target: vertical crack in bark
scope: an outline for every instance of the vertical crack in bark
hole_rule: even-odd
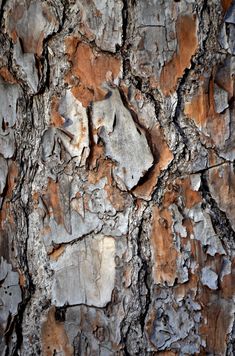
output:
[[[143,338],[145,339],[145,327],[146,319],[149,309],[149,307],[151,303],[151,289],[149,285],[149,281],[151,268],[150,266],[151,256],[149,256],[149,260],[147,260],[146,256],[143,255],[143,249],[144,249],[148,248],[150,251],[150,243],[151,242],[147,241],[148,246],[144,246],[144,244],[142,239],[143,227],[143,223],[145,226],[146,222],[142,219],[139,230],[137,241],[137,254],[139,258],[142,263],[142,265],[139,272],[139,282],[138,284],[139,288],[139,292],[141,303],[141,310],[140,321]],[[141,293],[140,286],[144,285],[146,289],[146,294],[144,299],[144,303],[141,299]]]
[[[128,32],[129,10],[128,4],[128,0],[123,0],[122,17],[122,45],[120,49],[120,52],[122,56],[123,64],[123,69],[124,77],[128,75],[130,68],[130,63],[128,50],[130,45],[128,42],[128,37],[129,39]]]
[[[17,229],[17,242],[19,250],[19,263],[26,279],[26,283],[22,291],[23,298],[18,311],[15,327],[17,338],[16,348],[13,355],[18,355],[23,341],[23,320],[25,311],[27,306],[30,301],[35,290],[30,271],[29,269],[28,256],[29,222],[30,208],[29,204],[32,196],[32,188],[31,188],[35,173],[37,162],[33,162],[33,167],[31,164],[29,158],[29,149],[32,153],[35,149],[33,142],[28,142],[29,137],[33,138],[32,132],[34,132],[32,110],[32,97],[28,97],[27,92],[25,92],[26,108],[26,118],[23,122],[21,129],[22,137],[21,135],[22,142],[25,142],[19,150],[17,159],[20,163],[21,169],[21,173],[18,184],[15,190],[15,194],[12,200],[14,202],[15,210],[15,217]],[[28,194],[28,199],[27,203],[22,202],[23,191],[26,187]],[[30,177],[32,181],[28,181]]]
[[[2,23],[4,12],[4,6],[6,5],[7,1],[8,0],[2,0],[0,11],[0,27],[2,31]]]
[[[225,212],[221,211],[216,202],[212,197],[209,188],[206,175],[208,170],[204,170],[201,175],[201,183],[202,181],[201,188],[202,194],[205,200],[209,206],[211,210],[211,215],[213,224],[216,231],[220,237],[222,242],[226,242],[231,249],[232,251],[233,247],[233,244],[235,240],[235,233],[227,216]]]
[[[127,0],[123,0],[122,18],[123,25],[122,30],[122,48],[125,48],[127,39],[127,35],[128,21],[128,2]]]
[[[184,4],[184,11],[196,14],[199,20],[198,35],[200,40],[198,52],[191,58],[189,68],[182,70],[174,96],[164,97],[154,76],[177,46],[177,32],[167,33],[162,17],[167,17],[166,2],[152,2],[153,7],[134,0],[82,1],[53,0],[45,3],[45,25],[55,29],[47,35],[42,31],[42,51],[38,57],[36,53],[24,52],[23,35],[7,32],[2,37],[10,39],[6,61],[9,72],[13,72],[16,82],[22,89],[25,103],[19,101],[20,117],[14,128],[17,143],[16,154],[12,159],[20,165],[19,179],[11,200],[17,232],[14,241],[18,248],[17,265],[26,278],[23,288],[23,299],[12,324],[7,325],[6,339],[8,344],[5,355],[38,354],[42,352],[51,356],[73,349],[82,356],[91,353],[96,354],[144,355],[162,353],[172,355],[179,351],[183,354],[194,354],[193,348],[200,337],[209,336],[209,331],[198,331],[199,323],[204,328],[202,313],[211,306],[209,298],[215,296],[220,304],[220,289],[213,294],[209,289],[214,284],[204,280],[208,287],[204,288],[201,277],[201,267],[212,274],[222,289],[221,275],[230,277],[228,267],[216,274],[220,262],[232,263],[235,235],[230,220],[213,198],[207,176],[208,170],[227,163],[209,162],[208,167],[200,165],[194,171],[192,147],[199,146],[209,152],[208,146],[202,142],[197,125],[186,121],[183,110],[185,98],[193,95],[199,75],[210,74],[209,61],[215,67],[223,57],[217,44],[221,16],[215,12],[220,5],[204,0],[192,5]],[[110,92],[104,95],[103,81],[111,82],[113,73],[110,62],[115,58],[123,62],[123,77],[115,76],[112,89],[121,94],[123,104],[144,136],[153,153],[155,142],[151,141],[151,124],[162,127],[173,158],[159,171],[156,185],[149,201],[134,197],[125,187],[118,189],[114,177],[112,162],[96,149],[91,104],[85,107],[80,101],[85,92],[96,90],[102,109],[110,119]],[[88,146],[81,146],[90,151],[81,167],[62,143],[62,126],[51,127],[51,101],[54,94],[59,103],[55,115],[60,116],[59,106],[69,105],[72,113],[66,127],[68,144],[71,144],[77,133],[83,133]],[[206,246],[196,236],[195,227],[198,222],[204,225],[204,212],[213,219],[212,233],[220,237],[227,254],[220,259],[219,254],[206,256]],[[157,249],[160,257],[170,255],[169,249],[173,255],[173,259],[157,266],[165,281],[154,284],[152,271],[155,262],[152,253],[152,208],[156,204],[159,210],[157,235],[162,226],[163,243],[159,238]],[[15,40],[20,41],[23,61],[31,56],[39,80],[37,90],[31,93],[30,84],[14,63]],[[49,147],[48,161],[41,162],[39,155],[42,132],[47,124],[52,134],[47,136]],[[103,254],[97,235],[115,241],[115,248]],[[98,222],[95,228],[79,237],[73,235],[84,225],[92,224],[96,218]],[[118,113],[113,119],[110,131],[102,142],[107,145],[109,136],[118,129],[119,121]],[[101,59],[108,70],[94,90],[93,83],[104,69],[95,65]],[[234,353],[234,325],[227,342],[227,355]],[[185,185],[170,187],[175,178],[186,174],[189,179]],[[152,166],[134,187],[149,182],[154,167]],[[65,305],[55,293],[61,280],[68,290],[62,290]],[[62,59],[64,47],[75,54],[79,47],[79,57],[71,53],[71,62]],[[65,78],[61,78],[70,63],[73,68],[69,84]],[[182,11],[180,2],[175,0],[171,5],[179,18]],[[39,334],[46,322],[48,330],[45,342]],[[153,43],[154,28],[165,33]],[[110,143],[122,146],[124,133]],[[11,336],[15,331],[17,339],[13,350],[10,350]],[[92,167],[94,154],[100,156],[99,167]],[[2,24],[6,0],[1,1],[0,20]],[[71,94],[73,101],[61,102],[65,92]],[[67,275],[72,281],[78,269],[79,273],[73,286],[67,283]],[[219,316],[215,321],[214,335],[219,334]],[[52,304],[56,304],[53,322],[49,316]],[[69,241],[60,243],[58,237],[66,234]],[[107,269],[100,275],[101,265],[105,260]],[[94,295],[98,291],[99,297],[87,296],[88,288]],[[111,276],[111,267],[115,273],[112,281],[104,278]],[[64,41],[70,37],[71,47],[67,48]],[[172,246],[164,245],[169,234]],[[153,118],[148,118],[148,112],[140,110],[146,106]],[[120,44],[112,47],[110,37]],[[74,298],[81,292],[82,303]],[[27,13],[25,18],[31,21],[32,13]],[[110,24],[114,33],[106,34]],[[2,203],[6,203],[4,195],[8,189],[4,188]],[[46,250],[40,250],[41,238]],[[34,40],[36,25],[29,42]],[[132,58],[136,54],[136,61],[131,68]],[[103,126],[102,117],[97,117],[99,124]],[[213,349],[217,347],[217,340],[213,339]],[[53,188],[47,187],[48,181],[53,182]],[[35,222],[33,212],[39,225],[31,227]],[[51,245],[46,245],[50,232]],[[110,296],[105,295],[111,284]],[[153,164],[158,164],[157,152]],[[53,334],[51,322],[58,335]],[[2,129],[6,129],[4,116]],[[229,306],[230,300],[226,300],[225,307]],[[51,45],[52,57],[48,55]],[[30,250],[35,242],[35,251]],[[84,301],[81,291],[84,287]],[[180,325],[183,331],[175,329]],[[88,287],[83,285],[86,278]],[[77,123],[76,129],[69,131]],[[44,199],[40,207],[40,197]],[[64,268],[64,276],[59,275]],[[145,54],[152,51],[153,56]],[[26,21],[31,27],[33,22]],[[83,50],[87,52],[83,59]],[[84,71],[82,80],[80,71]],[[189,347],[189,352],[182,348]]]
[[[27,305],[32,297],[35,291],[35,287],[33,283],[29,268],[28,261],[28,249],[29,227],[29,210],[27,207],[23,206],[18,202],[21,211],[24,217],[26,231],[22,233],[25,234],[25,241],[22,247],[23,250],[20,255],[20,264],[25,274],[27,283],[24,288],[23,293],[23,298],[22,302],[19,307],[17,317],[16,315],[15,331],[16,329],[17,340],[15,350],[12,356],[18,356],[22,345],[23,339],[23,321],[24,315]],[[18,215],[18,210],[16,215]]]

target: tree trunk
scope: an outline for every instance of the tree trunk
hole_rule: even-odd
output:
[[[235,3],[230,0],[78,0],[1,0],[0,68],[0,291],[1,355],[103,355],[234,355],[235,229],[235,120],[234,101],[235,49]]]

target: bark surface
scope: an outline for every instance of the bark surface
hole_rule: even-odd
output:
[[[18,0],[0,0],[0,312],[0,354],[5,356],[138,355],[235,355],[234,295],[235,291],[235,119],[234,96],[235,58],[235,2],[230,0]]]

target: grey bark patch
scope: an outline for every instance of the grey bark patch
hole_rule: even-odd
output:
[[[1,256],[0,265],[0,279],[1,283],[0,290],[0,321],[2,326],[6,328],[7,324],[8,318],[16,315],[18,310],[18,306],[22,299],[21,296],[21,290],[19,284],[19,276],[17,272],[12,271],[12,267],[10,263],[9,265]]]
[[[42,149],[42,160],[45,161],[53,154],[54,144],[55,146],[55,135],[56,131],[54,127],[49,127],[44,133],[42,137],[42,143],[41,141]]]
[[[120,0],[93,0],[88,3],[86,0],[80,0],[77,4],[79,10],[81,15],[79,30],[83,33],[88,35],[90,39],[95,40],[97,46],[104,50],[108,51],[115,52],[117,45],[121,46],[122,40],[122,14],[123,2]]]
[[[235,24],[235,3],[232,3],[232,4],[229,8],[225,16],[225,21],[226,23],[230,23]]]
[[[215,84],[214,87],[214,97],[215,109],[217,113],[220,113],[224,111],[229,106],[228,101],[228,95],[227,91],[226,91]]]
[[[216,234],[211,221],[210,215],[205,211],[201,208],[201,203],[199,203],[189,211],[189,216],[193,219],[194,223],[193,232],[194,230],[194,235],[195,239],[201,241],[202,245],[206,247],[207,249],[207,253],[212,256],[215,256],[216,252],[222,255],[226,253],[221,242],[219,238]]]
[[[164,304],[164,309],[159,307],[156,311],[156,316],[155,318],[153,331],[151,335],[151,340],[158,350],[162,350],[169,349],[173,343],[181,339],[185,339],[188,335],[194,324],[189,315],[185,307],[180,307],[177,311],[172,305]]]
[[[7,127],[11,127],[15,124],[17,116],[17,102],[22,92],[20,88],[17,84],[9,84],[5,82],[0,78],[0,126],[2,126],[3,119],[6,126],[7,124]]]
[[[3,130],[0,126],[0,154],[2,154],[4,158],[10,158],[14,155],[15,149],[15,139],[14,132],[12,128],[7,128]]]
[[[88,119],[87,115],[86,110],[82,105],[73,95],[70,91],[66,91],[65,95],[62,99],[59,106],[59,113],[64,117],[65,121],[65,125],[63,125],[66,129],[65,131],[57,130],[57,134],[60,138],[66,150],[67,150],[71,157],[75,157],[75,160],[78,166],[84,165],[89,154],[89,138]],[[65,135],[67,131],[69,135]]]
[[[218,288],[218,275],[209,267],[207,266],[202,269],[202,273],[201,278],[203,285],[205,285],[210,288],[210,289],[215,290]]]
[[[115,239],[101,235],[97,235],[93,238],[89,237],[71,246],[67,247],[64,253],[52,266],[55,272],[55,277],[52,287],[52,297],[53,303],[57,306],[83,304],[99,307],[104,307],[111,299],[111,294],[114,287],[115,275],[115,263],[114,259],[115,255]],[[109,267],[107,271],[107,266]]]
[[[71,233],[67,232],[64,226],[57,224],[53,217],[49,219],[48,223],[50,227],[50,231],[44,235],[44,242],[47,247],[54,245],[52,244],[68,243],[90,233],[94,231],[100,231],[102,226],[102,222],[96,214],[89,212],[85,212],[84,219],[76,211],[71,211]]]
[[[220,277],[219,275],[221,281],[223,281],[223,278],[228,275],[231,274],[232,270],[232,264],[230,260],[225,256],[223,259],[222,268],[220,273]]]
[[[2,194],[4,190],[6,183],[8,171],[7,161],[2,157],[0,155],[0,194]]]
[[[30,90],[32,93],[36,93],[38,89],[39,79],[38,75],[38,71],[36,67],[36,63],[34,54],[32,53],[23,53],[19,40],[18,40],[16,44],[14,45],[13,58],[15,64],[15,68],[17,69],[19,75],[24,82],[29,86]]]
[[[136,126],[130,113],[123,104],[118,90],[112,90],[112,96],[106,100],[94,103],[93,110],[93,123],[96,129],[100,129],[98,134],[104,142],[105,146],[105,152],[106,156],[112,159],[116,163],[116,167],[113,169],[113,173],[118,185],[123,189],[130,189],[137,185],[140,178],[146,173],[153,163],[153,157],[146,138],[142,130]]]
[[[105,178],[101,179],[97,184],[91,184],[83,183],[75,178],[71,181],[70,177],[66,175],[61,175],[59,179],[60,201],[61,206],[57,208],[60,209],[63,216],[63,224],[62,222],[58,224],[55,217],[52,213],[48,216],[44,215],[44,225],[49,227],[43,235],[43,239],[48,250],[55,244],[67,243],[82,237],[93,232],[99,233],[100,231],[106,235],[118,237],[128,233],[130,207],[131,199],[126,199],[126,206],[123,211],[117,211],[108,199],[107,193],[104,188],[107,183],[107,179]],[[77,193],[80,197],[76,197]]]
[[[13,158],[9,164],[9,185],[4,187],[0,229],[0,247],[12,265],[23,273],[20,282],[24,296],[18,317],[8,318],[5,343],[0,350],[9,355],[20,354],[26,356],[62,353],[60,341],[68,343],[64,330],[68,332],[74,355],[150,355],[160,353],[186,355],[204,354],[217,355],[233,354],[234,335],[233,270],[234,234],[228,220],[233,218],[233,169],[220,180],[221,172],[209,179],[209,194],[205,178],[211,166],[219,164],[217,155],[231,161],[235,159],[234,75],[232,53],[234,43],[233,24],[225,22],[223,34],[226,48],[220,48],[217,39],[223,19],[220,1],[116,0],[7,0],[1,8],[2,33],[0,37],[0,75],[5,79],[0,82],[0,122],[0,151],[4,158]],[[92,108],[84,109],[70,94],[81,97],[90,91],[96,101],[103,96],[98,57],[104,65],[107,81],[112,82],[110,66],[113,59],[122,66],[119,78],[113,81],[125,98],[125,105],[112,85],[104,101],[97,103],[102,121],[97,131],[98,145],[93,145]],[[158,239],[156,249],[163,257],[156,273],[173,274],[169,284],[164,280],[156,285],[153,274],[155,258],[151,250],[151,239],[160,236],[160,226],[151,234],[152,208],[155,204],[159,207],[162,226],[162,240]],[[53,324],[59,332],[53,333],[55,348],[43,349],[41,337],[43,319],[54,302],[58,304]],[[132,189],[132,173],[139,187],[153,186],[153,196],[147,201],[117,189],[116,180],[122,190]],[[219,289],[211,289],[201,283],[202,268],[210,265],[220,280]],[[172,153],[172,160],[160,170],[157,183],[154,175],[168,154],[153,129],[158,124]],[[78,124],[89,122],[91,152],[88,165],[84,164],[87,151],[87,135],[81,136],[82,128]],[[95,61],[84,61],[81,66],[75,66],[77,45],[89,53]],[[174,70],[181,66],[190,49],[189,36],[192,30],[197,40],[191,57],[179,74]],[[188,97],[199,102],[191,108],[199,120],[194,122],[183,113]],[[213,82],[228,93],[228,100],[221,103],[224,92],[216,97],[218,114],[214,112],[213,94],[214,86]],[[178,78],[175,92],[167,98],[162,89],[174,78]],[[13,56],[19,37],[22,51],[16,66]],[[37,64],[39,86],[34,80],[32,67]],[[179,25],[184,16],[191,18],[189,26]],[[188,180],[186,185],[177,183],[185,174]],[[203,180],[192,176],[192,172],[201,173]],[[176,205],[172,222],[171,204]],[[14,108],[8,110],[7,99]],[[85,79],[77,73],[84,70]],[[154,158],[151,163],[150,143]],[[42,150],[43,164],[38,155]],[[164,83],[165,72],[168,78]]]

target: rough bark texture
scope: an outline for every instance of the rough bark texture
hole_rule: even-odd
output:
[[[235,53],[235,3],[230,0],[47,0],[0,0],[0,245],[0,355],[85,355],[234,355],[235,229],[235,120],[234,97]]]

